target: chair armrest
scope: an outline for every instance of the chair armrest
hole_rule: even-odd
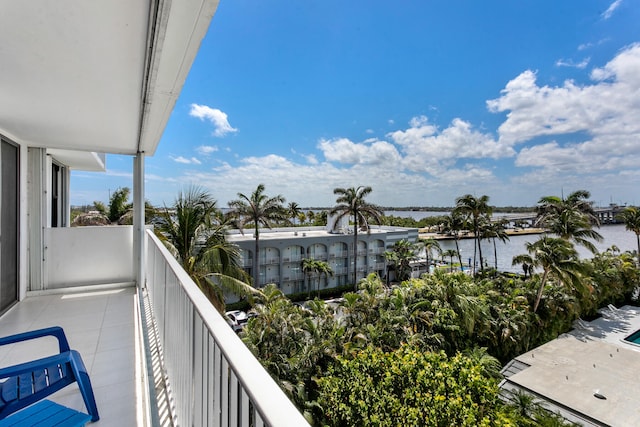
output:
[[[0,346],[24,341],[47,336],[54,336],[58,341],[60,353],[66,352],[70,350],[69,344],[62,328],[57,326],[17,334],[0,338]]]

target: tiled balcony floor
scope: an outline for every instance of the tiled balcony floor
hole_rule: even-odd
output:
[[[19,303],[0,318],[0,336],[52,326],[61,326],[64,330],[71,348],[79,351],[88,370],[93,387],[101,420],[89,425],[102,426],[136,426],[136,347],[134,314],[137,301],[135,287],[104,291],[36,296],[30,296]],[[0,347],[0,366],[7,366],[57,353],[57,339],[47,337],[28,342]],[[52,395],[49,399],[86,413],[85,407],[77,385],[73,384]]]

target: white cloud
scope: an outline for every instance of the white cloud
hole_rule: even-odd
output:
[[[197,158],[193,157],[189,159],[182,156],[177,156],[179,157],[171,157],[176,163],[187,164],[193,164],[200,165],[201,161]]]
[[[197,146],[196,150],[199,154],[204,155],[209,155],[220,150],[217,146],[207,146],[203,145],[198,147]]]
[[[315,165],[319,164],[319,162],[317,158],[314,154],[308,154],[310,155],[303,156],[306,160],[308,164]]]
[[[570,80],[558,87],[540,86],[536,83],[536,74],[531,71],[525,71],[507,84],[500,98],[487,101],[488,109],[493,112],[508,112],[507,118],[499,128],[500,141],[508,145],[531,140],[539,136],[567,134],[581,132],[602,137],[602,142],[608,144],[614,141],[605,136],[637,135],[640,130],[640,121],[638,103],[640,92],[640,44],[634,44],[621,52],[612,60],[603,67],[594,69],[591,74],[594,84],[579,86]]]
[[[205,105],[191,104],[191,108],[189,115],[203,120],[207,120],[212,123],[215,129],[214,130],[213,135],[217,137],[222,137],[230,133],[238,132],[238,129],[232,127],[229,123],[227,114],[218,109],[212,108]]]
[[[590,61],[590,57],[588,57],[577,63],[570,59],[568,60],[560,59],[556,62],[556,66],[563,67],[570,67],[575,68],[582,69],[586,68]]]
[[[511,147],[503,145],[488,134],[484,134],[473,129],[470,123],[458,118],[454,119],[448,127],[441,131],[435,126],[429,123],[428,118],[424,116],[412,118],[409,129],[389,133],[388,137],[397,144],[401,146],[405,164],[411,171],[426,171],[430,173],[440,170],[442,166],[450,166],[452,161],[465,158],[490,158],[495,159],[513,156],[515,153]]]
[[[578,45],[578,50],[581,51],[589,49],[595,46],[599,46],[604,44],[609,41],[610,41],[610,37],[606,37],[594,42],[590,42]]]
[[[602,18],[606,20],[610,18],[613,14],[615,10],[619,7],[622,2],[622,0],[615,0],[607,9],[602,15]]]
[[[363,143],[355,143],[345,138],[336,138],[338,139],[327,140],[323,139],[318,143],[318,147],[323,153],[327,161],[347,164],[386,165],[391,166],[397,164],[400,160],[400,155],[395,147],[391,144],[385,141],[374,140],[368,140]]]

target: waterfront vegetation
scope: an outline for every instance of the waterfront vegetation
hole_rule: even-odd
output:
[[[542,278],[534,274],[532,278],[484,275],[473,277],[460,272],[449,273],[441,270],[388,287],[374,274],[359,282],[356,292],[345,293],[339,303],[328,304],[318,299],[308,302],[305,308],[295,305],[272,284],[264,290],[265,297],[255,306],[256,315],[241,334],[244,341],[314,425],[415,425],[411,420],[422,420],[423,425],[540,425],[553,415],[538,411],[532,417],[522,417],[523,409],[505,404],[498,397],[499,368],[512,358],[548,341],[569,330],[576,318],[594,318],[597,308],[611,304],[634,304],[640,273],[631,255],[611,249],[581,262],[583,287],[569,287],[552,278],[548,279],[537,311],[533,310]]]

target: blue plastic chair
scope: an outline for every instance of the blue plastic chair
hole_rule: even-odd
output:
[[[73,383],[77,382],[88,412],[93,422],[100,420],[90,380],[80,354],[70,348],[62,327],[51,327],[0,338],[0,346],[53,335],[58,340],[59,348],[59,354],[0,369],[0,381],[5,381],[0,384],[0,419],[1,419],[46,397]]]

